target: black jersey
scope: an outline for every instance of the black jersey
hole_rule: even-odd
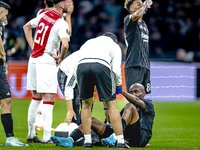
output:
[[[143,100],[143,101],[145,104],[145,109],[138,109],[140,123],[142,135],[143,133],[148,139],[149,140],[151,139],[152,135],[152,129],[155,115],[154,106],[152,100],[146,99]]]
[[[127,15],[124,20],[124,24],[125,40],[127,48],[126,59],[125,66],[126,68],[131,67],[138,66],[146,68],[150,70],[150,66],[149,49],[149,32],[146,24],[143,20],[142,22],[136,21],[132,21],[131,15]]]

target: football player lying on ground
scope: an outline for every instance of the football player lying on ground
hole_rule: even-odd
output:
[[[134,83],[130,88],[128,93],[124,91],[120,93],[130,102],[125,105],[125,106],[120,113],[122,121],[123,130],[125,139],[127,140],[129,146],[132,147],[145,147],[148,143],[152,136],[152,128],[155,115],[154,106],[152,100],[146,99],[144,99],[146,93],[143,85],[138,83]],[[99,136],[104,146],[105,145],[108,147],[115,147],[116,143],[115,135],[112,128],[109,124],[105,124],[99,120],[93,117],[92,120],[92,128]],[[62,138],[54,136],[51,137],[51,139],[56,145],[66,147],[73,147],[75,142],[82,137],[83,137],[83,129],[81,124],[79,127],[72,132],[68,138]]]

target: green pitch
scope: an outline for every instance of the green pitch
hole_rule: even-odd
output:
[[[200,102],[193,102],[189,103],[189,102],[178,103],[154,102],[156,115],[153,128],[153,136],[149,143],[151,145],[144,149],[153,150],[200,150]],[[12,100],[12,113],[14,124],[14,132],[15,136],[19,138],[21,142],[25,142],[26,140],[28,130],[27,127],[27,113],[30,100]],[[52,127],[57,127],[60,123],[64,122],[65,116],[66,118],[67,109],[65,101],[56,101],[53,114],[53,123]],[[29,147],[23,147],[21,148],[0,146],[0,150],[19,149],[38,150],[43,149],[41,150],[66,149],[62,147],[58,147],[51,144],[45,145],[47,144],[29,144]],[[95,102],[93,111],[92,116],[96,117],[102,121],[104,120],[104,116],[103,103]],[[0,144],[5,145],[6,138],[3,129],[2,124],[0,124]],[[120,111],[125,104],[125,102],[118,102],[118,107]],[[42,131],[37,131],[39,138],[42,138]],[[95,149],[105,149],[107,150],[111,148],[99,147],[95,147]],[[83,149],[83,147],[76,147],[72,149]],[[141,148],[133,148],[139,150]]]

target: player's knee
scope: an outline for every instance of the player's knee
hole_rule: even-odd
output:
[[[94,117],[92,117],[92,124],[98,124],[98,119],[97,119]]]
[[[127,110],[132,111],[132,112],[136,110],[136,108],[132,103],[128,103],[127,105],[126,103],[125,110]]]
[[[12,108],[11,99],[12,98],[5,98],[7,99],[1,100],[1,108],[3,111],[10,112]]]

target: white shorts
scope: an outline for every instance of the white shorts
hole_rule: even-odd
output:
[[[31,61],[30,60],[28,65],[27,80],[27,90],[35,90],[39,93],[57,93],[57,75],[58,67],[56,67],[56,64],[48,64],[38,63],[34,63]]]

